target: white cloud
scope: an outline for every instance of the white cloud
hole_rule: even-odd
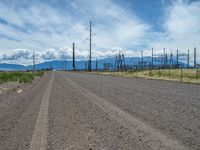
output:
[[[47,49],[42,51],[38,51],[34,52],[36,59],[36,63],[40,63],[45,61],[60,60],[71,60],[72,58],[72,49],[69,47],[64,47],[60,49]],[[32,64],[33,56],[33,51],[28,49],[14,49],[9,51],[8,51],[5,53],[1,53],[0,57],[0,61],[3,62],[9,62],[19,64],[23,64],[25,65]],[[99,58],[97,59],[101,59],[111,57],[115,57],[119,52],[124,53],[126,57],[137,57],[141,56],[141,52],[140,51],[128,50],[123,50],[122,48],[118,47],[114,47],[110,49],[105,51],[93,51],[92,55],[92,59]],[[75,49],[75,55],[77,60],[87,60],[89,55],[88,51],[83,50]],[[149,51],[144,51],[147,52]]]
[[[141,56],[141,51],[135,51],[135,48],[139,48],[141,45],[145,55],[151,55],[151,46],[155,49],[154,54],[163,53],[163,49],[165,46],[167,52],[169,53],[178,49],[184,52],[195,47],[200,48],[200,1],[191,2],[180,0],[175,1],[165,9],[164,23],[163,26],[164,31],[153,31],[150,25],[142,20],[133,13],[123,13],[125,9],[109,0],[82,0],[84,1],[73,0],[73,2],[63,1],[63,6],[57,7],[37,0],[26,7],[16,7],[24,3],[22,2],[18,3],[17,1],[11,5],[1,2],[0,3],[0,18],[9,23],[7,24],[0,23],[0,35],[5,35],[0,40],[0,56],[1,60],[8,61],[14,60],[14,62],[23,63],[31,63],[32,54],[34,50],[39,62],[50,59],[71,59],[72,49],[71,50],[72,42],[76,42],[76,55],[78,59],[88,59],[89,43],[88,39],[89,37],[89,31],[84,29],[89,28],[89,21],[93,19],[93,31],[95,34],[92,39],[93,56],[103,58],[113,56],[120,50],[123,50],[127,56]],[[163,0],[163,5],[165,5],[165,0]],[[115,21],[112,20],[117,17]],[[124,47],[122,48],[115,48],[117,47]],[[118,18],[121,14],[124,14]]]
[[[94,1],[92,0],[76,1],[70,2],[63,2],[62,10],[52,5],[38,1],[24,7],[17,7],[23,3],[16,2],[11,6],[0,1],[0,18],[9,23],[7,25],[0,23],[0,34],[14,39],[12,40],[5,38],[1,38],[0,43],[1,46],[0,51],[5,52],[14,49],[22,48],[37,52],[42,51],[46,54],[45,49],[60,49],[63,47],[71,47],[73,41],[75,42],[78,50],[77,55],[81,57],[84,53],[84,57],[88,57],[89,41],[85,40],[89,38],[89,32],[85,29],[89,27],[89,20],[94,20],[93,25],[93,32],[97,34],[93,38],[93,49],[105,51],[106,50],[116,46],[125,47],[130,47],[129,43],[138,43],[145,35],[149,29],[148,25],[144,23],[132,13],[130,13],[122,17],[111,23],[112,20],[121,14],[124,10],[123,8],[112,2],[107,0],[102,0]],[[55,52],[50,50],[48,54],[54,57]],[[69,54],[62,53],[62,57]]]
[[[8,51],[8,52],[2,55],[2,59],[5,60],[16,60],[25,59],[29,59],[31,56],[30,51],[25,49],[13,49],[12,51]]]
[[[168,50],[173,49],[179,49],[185,53],[188,49],[193,50],[194,47],[200,48],[200,1],[188,2],[189,1],[178,0],[173,3],[173,4],[166,8],[164,27],[165,32],[161,33],[155,34],[155,38],[157,36],[156,40],[155,40],[150,44],[152,47],[161,48],[166,47]]]

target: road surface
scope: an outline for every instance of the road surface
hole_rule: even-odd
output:
[[[117,77],[67,72],[51,72],[35,80],[33,84],[25,85],[22,93],[18,93],[12,92],[0,95],[0,150],[23,150],[27,149],[32,150],[56,150],[94,150],[98,149],[105,150],[144,150],[149,149],[155,150],[159,149],[164,150],[168,150],[200,149],[200,85],[161,81]]]

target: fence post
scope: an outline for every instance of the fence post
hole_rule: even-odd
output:
[[[199,75],[199,70],[197,65],[196,76],[197,80]]]
[[[169,78],[171,75],[171,65],[169,65]]]

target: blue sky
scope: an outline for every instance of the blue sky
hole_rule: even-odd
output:
[[[90,19],[93,23],[93,40],[92,44],[93,50],[93,57],[106,57],[114,55],[119,50],[124,50],[127,56],[135,56],[139,55],[139,51],[143,50],[148,54],[150,49],[153,47],[157,53],[160,53],[164,47],[170,51],[178,49],[184,52],[195,47],[200,48],[200,0],[31,0],[0,0],[0,61],[6,61],[24,63],[28,63],[34,50],[39,60],[43,61],[47,59],[60,59],[71,58],[71,53],[72,42],[76,42],[76,48],[77,58],[84,59],[88,58],[89,40],[88,42],[89,34],[88,28]]]

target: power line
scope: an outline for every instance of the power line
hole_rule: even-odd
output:
[[[111,24],[121,18],[128,14],[131,9],[133,9],[133,8],[129,6],[130,7],[127,7],[124,9],[123,10],[118,16],[114,17],[111,21],[106,24],[105,25],[104,27],[101,27],[98,31],[97,29],[96,33],[100,31],[104,28],[106,27],[105,26],[110,26],[110,24]],[[136,1],[138,2],[134,4],[136,4],[136,9],[139,5],[139,1]]]
[[[127,7],[124,9],[122,11],[119,15],[115,17],[107,24],[96,31],[95,34],[100,31],[104,28],[106,28],[104,27],[106,26],[110,26],[110,24],[111,24],[119,19],[124,16],[128,13],[129,13],[129,11],[133,8],[129,6],[130,7]],[[77,31],[78,30],[74,29],[74,27],[71,23],[70,26],[71,26],[73,30]],[[136,6],[137,8],[139,5],[138,6],[139,2],[138,0],[136,4],[135,2]],[[111,1],[111,3],[113,3],[112,0]]]

